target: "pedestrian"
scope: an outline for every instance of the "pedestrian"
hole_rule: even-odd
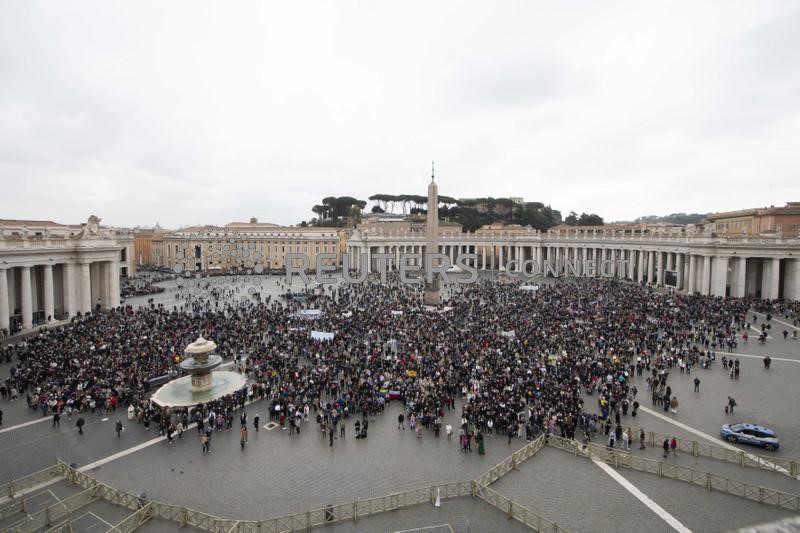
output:
[[[403,413],[401,412],[398,416],[398,427],[399,431],[400,429],[404,430],[405,428],[404,423],[405,417]]]
[[[669,438],[665,438],[662,444],[663,450],[663,456],[664,458],[668,457],[669,452],[670,448],[670,443]]]
[[[695,377],[693,381],[694,383],[694,391],[695,393],[699,393],[700,384],[701,380],[700,381],[699,377]]]
[[[640,445],[639,449],[641,450],[646,448],[645,441],[645,434],[644,429],[640,428],[639,441],[640,439]]]
[[[76,422],[76,426],[78,427],[79,434],[81,435],[85,434],[83,432],[83,427],[85,423],[84,419],[80,416]]]
[[[60,429],[60,412],[56,409],[53,413],[53,418],[52,427],[59,427]]]
[[[247,444],[248,432],[246,424],[241,426],[240,433],[240,445],[242,450],[244,449],[246,444]]]
[[[118,418],[115,424],[115,430],[118,437],[119,438],[121,437],[121,433],[124,428],[121,421]]]
[[[260,431],[259,430],[259,425],[260,417],[258,413],[257,412],[254,416],[253,421],[253,425],[256,432]]]
[[[209,436],[205,433],[203,433],[201,437],[202,447],[202,453],[210,453],[210,440]]]
[[[453,431],[452,425],[449,423],[447,424],[446,425],[446,431],[447,439],[450,440],[451,440],[452,435]]]
[[[670,442],[670,448],[673,454],[673,455],[677,455],[677,449],[678,445],[676,437],[673,436]]]
[[[734,398],[730,396],[728,396],[728,403],[729,411],[731,415],[734,414],[734,408],[735,408],[737,404]]]

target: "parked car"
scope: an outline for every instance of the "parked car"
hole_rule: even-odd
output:
[[[747,423],[738,423],[736,424],[725,424],[721,426],[720,434],[722,438],[730,442],[754,445],[759,446],[771,451],[779,449],[779,443],[777,434],[772,430],[763,426]]]

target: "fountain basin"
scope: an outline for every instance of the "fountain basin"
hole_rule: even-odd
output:
[[[214,371],[206,374],[185,376],[172,381],[159,388],[150,398],[153,402],[162,407],[191,407],[201,403],[205,403],[235,392],[245,386],[248,378],[237,372],[229,371]],[[198,389],[196,381],[198,377],[208,381]]]

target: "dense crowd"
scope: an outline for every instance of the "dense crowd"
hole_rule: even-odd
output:
[[[332,445],[346,418],[360,418],[357,437],[367,437],[369,421],[383,412],[388,398],[399,398],[407,408],[397,427],[440,434],[445,413],[460,406],[462,451],[491,434],[531,438],[543,432],[574,438],[601,430],[625,439],[619,415],[634,414],[641,398],[630,382],[633,375],[645,375],[654,406],[676,410],[679,404],[667,381],[672,370],[690,374],[692,367],[706,365],[715,349],[735,350],[749,326],[747,311],[755,303],[749,300],[669,294],[644,286],[612,280],[570,280],[541,285],[537,291],[521,290],[516,285],[480,282],[453,291],[444,310],[423,310],[419,287],[391,282],[341,286],[316,291],[313,305],[320,315],[299,313],[310,301],[245,298],[219,290],[170,310],[162,305],[138,310],[127,307],[108,313],[94,313],[2,349],[17,361],[0,386],[3,399],[22,397],[41,414],[127,410],[129,417],[148,425],[154,420],[170,439],[196,421],[205,443],[211,428],[231,427],[235,410],[250,400],[265,398],[269,405],[269,419],[299,434],[301,420],[315,420]],[[215,341],[220,355],[231,361],[246,355],[240,369],[250,377],[247,388],[188,412],[165,413],[148,400],[150,379],[179,375],[174,357],[199,336]],[[599,417],[583,404],[588,394],[594,395],[603,415]],[[310,331],[333,333],[332,340],[315,340]]]

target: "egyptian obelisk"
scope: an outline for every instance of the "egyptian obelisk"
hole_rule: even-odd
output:
[[[432,170],[431,181],[428,188],[426,232],[426,259],[425,264],[426,270],[429,263],[427,258],[427,254],[439,252],[438,211],[438,189],[434,179],[434,167],[432,162]],[[433,273],[432,280],[430,283],[426,280],[424,296],[424,305],[437,306],[440,304],[440,286],[437,274]]]

